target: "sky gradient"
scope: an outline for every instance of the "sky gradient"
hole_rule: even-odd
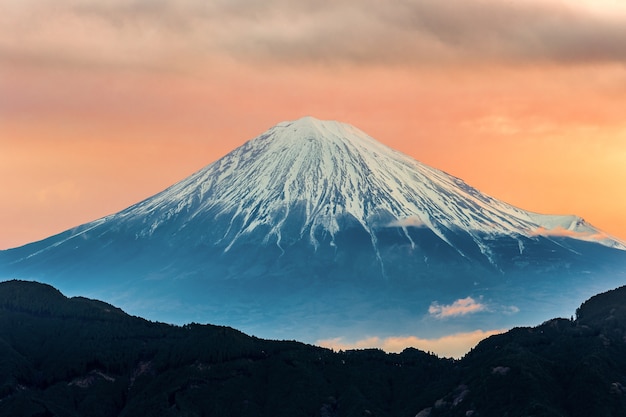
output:
[[[215,160],[279,122],[309,115],[353,124],[380,141],[461,179],[492,196],[533,212],[578,215],[615,237],[626,241],[626,8],[623,1],[491,0],[411,0],[388,2],[369,0],[302,1],[268,0],[163,1],[0,0],[0,249],[21,245],[118,211],[161,190]]]

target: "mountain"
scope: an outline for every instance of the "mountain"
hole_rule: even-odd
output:
[[[160,193],[122,211],[23,247],[0,252],[0,278],[36,279],[52,284],[69,294],[83,294],[115,303],[131,313],[168,322],[210,322],[230,325],[259,336],[313,341],[340,336],[356,338],[416,334],[432,337],[470,329],[499,329],[570,311],[589,295],[618,285],[626,279],[626,246],[576,216],[543,215],[525,211],[483,194],[457,178],[423,164],[380,143],[348,124],[307,118],[281,123],[187,178]]]
[[[338,352],[297,342],[262,340],[227,327],[193,324],[174,326],[130,316],[110,304],[81,297],[67,298],[53,287],[35,282],[9,281],[0,284],[0,416],[183,416],[195,415],[244,416],[402,416],[437,417],[490,416],[614,417],[626,415],[626,286],[593,297],[578,307],[576,320],[551,319],[536,327],[516,328],[504,334],[490,337],[460,360],[443,359],[412,348],[395,355],[377,350],[351,350]]]

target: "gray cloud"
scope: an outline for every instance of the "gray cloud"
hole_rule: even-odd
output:
[[[11,8],[0,21],[5,28],[0,30],[5,42],[0,42],[0,56],[33,56],[53,53],[61,59],[101,62],[108,60],[135,65],[142,61],[192,59],[209,59],[225,55],[251,63],[303,65],[334,64],[386,65],[494,64],[551,63],[578,64],[626,61],[626,15],[596,15],[579,7],[547,0],[543,2],[486,0],[410,0],[387,2],[376,0],[304,0],[295,2],[284,0],[215,0],[208,2],[197,0],[147,0],[94,2],[85,0],[68,0],[55,2],[25,3]],[[57,29],[60,21],[69,23],[65,31]],[[90,47],[80,48],[86,42]]]
[[[547,61],[554,62],[579,63],[610,61],[624,61],[626,57],[625,17],[603,17],[575,8],[551,3],[451,0],[444,1],[424,0],[385,2],[370,0],[350,1],[344,0],[325,4],[325,7],[313,9],[308,2],[291,7],[281,1],[265,2],[286,11],[282,16],[273,14],[272,9],[262,10],[255,21],[246,22],[249,29],[241,32],[242,36],[232,45],[245,55],[264,54],[269,58],[290,61],[307,60],[317,62],[330,60],[394,64],[422,64],[448,62],[481,61],[507,63]],[[260,22],[267,23],[263,31],[255,24]],[[255,42],[246,44],[245,40],[248,35]]]

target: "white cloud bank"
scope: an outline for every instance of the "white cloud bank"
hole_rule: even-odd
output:
[[[470,332],[457,333],[433,339],[426,339],[415,336],[397,336],[384,338],[372,337],[356,341],[347,341],[340,337],[336,338],[316,341],[316,344],[323,347],[339,350],[378,348],[388,352],[400,352],[406,348],[413,347],[425,351],[432,352],[440,356],[445,357],[461,358],[465,354],[482,340],[488,337],[505,332],[505,329],[487,330],[477,330]]]

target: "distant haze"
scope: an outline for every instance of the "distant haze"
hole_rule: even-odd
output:
[[[347,0],[328,2],[269,0],[148,2],[135,0],[30,2],[0,1],[0,249],[22,245],[122,209],[165,188],[215,160],[280,121],[307,115],[352,123],[384,143],[419,160],[461,178],[486,193],[517,206],[543,213],[576,214],[603,230],[626,241],[626,120],[623,113],[626,108],[626,8],[622,1],[434,1],[387,2]]]

